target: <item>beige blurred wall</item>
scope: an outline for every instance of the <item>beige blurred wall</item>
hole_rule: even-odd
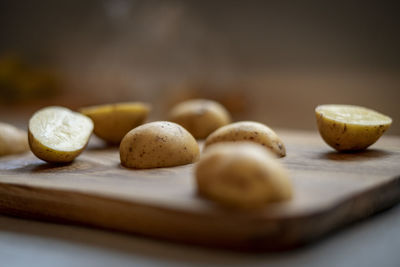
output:
[[[89,104],[133,100],[149,101],[154,105],[153,119],[161,119],[171,104],[188,97],[208,97],[224,102],[233,110],[236,119],[249,119],[262,121],[274,127],[305,129],[315,129],[313,110],[316,105],[324,103],[340,103],[364,105],[394,117],[394,123],[389,133],[400,134],[400,109],[398,105],[400,97],[400,52],[399,17],[394,4],[387,2],[336,1],[332,2],[320,1],[142,1],[113,0],[95,1],[0,1],[0,54],[11,52],[18,54],[33,66],[45,66],[62,77],[63,89],[57,97],[42,100],[38,105],[61,104],[73,107]]]

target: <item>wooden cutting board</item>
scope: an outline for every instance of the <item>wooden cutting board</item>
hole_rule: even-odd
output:
[[[241,211],[221,207],[198,196],[194,184],[193,165],[170,168],[143,170],[132,170],[121,167],[119,163],[119,153],[117,149],[104,147],[101,142],[92,141],[88,148],[76,161],[69,165],[50,165],[34,157],[30,152],[23,155],[0,158],[0,212],[13,216],[98,227],[188,243],[229,248],[259,250],[288,249],[302,245],[319,238],[343,226],[371,215],[394,205],[400,201],[400,137],[385,136],[370,149],[360,153],[352,154],[337,153],[324,144],[317,133],[285,132],[280,133],[287,146],[287,157],[279,159],[289,170],[294,183],[295,195],[291,202],[272,204],[261,210]]]

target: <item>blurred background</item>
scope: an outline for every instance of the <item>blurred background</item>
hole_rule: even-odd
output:
[[[73,108],[94,104],[123,101],[145,101],[153,104],[152,119],[163,119],[163,115],[173,104],[188,98],[201,97],[214,99],[224,104],[233,114],[236,120],[249,119],[263,122],[274,128],[315,129],[314,109],[316,105],[331,103],[355,104],[373,108],[395,119],[389,134],[400,134],[400,33],[400,19],[396,1],[177,1],[77,0],[0,1],[0,120],[12,122],[18,118],[26,121],[37,108],[49,105],[62,105]]]

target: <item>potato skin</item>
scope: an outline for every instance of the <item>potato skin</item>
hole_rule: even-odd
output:
[[[319,132],[324,141],[331,147],[340,152],[360,151],[365,149],[376,142],[390,126],[391,124],[366,125],[347,123],[341,122],[327,117],[322,114],[317,107],[315,111],[316,119]]]
[[[231,143],[226,143],[216,144],[207,149],[196,166],[195,171],[198,193],[203,196],[224,205],[241,208],[253,208],[260,207],[270,202],[289,200],[293,195],[291,182],[286,171],[275,156],[258,144],[249,142]]]
[[[351,124],[338,122],[325,117],[321,114],[316,115],[318,128],[321,136],[326,143],[333,148],[338,151],[357,151],[365,149],[376,142],[383,134],[389,127],[391,125],[384,125],[368,126]]]
[[[183,165],[195,162],[199,157],[199,148],[198,144],[192,135],[180,125],[171,122],[163,121],[158,121],[141,125],[130,131],[122,140],[120,146],[120,159],[123,166],[130,168],[138,168],[136,169],[167,167]]]
[[[37,140],[28,129],[28,134],[29,146],[33,154],[40,159],[50,163],[67,163],[72,162],[75,158],[81,154],[86,147],[88,145],[86,145],[81,149],[73,151],[61,151],[50,148],[44,145]]]
[[[205,142],[205,148],[215,143],[222,142],[249,141],[253,142],[258,143],[274,152],[278,157],[284,157],[286,154],[286,149],[282,141],[274,131],[265,125],[257,122],[247,121],[242,121],[227,125],[218,129],[208,136]]]
[[[3,123],[0,122],[0,156],[4,156],[9,155],[22,153],[28,151],[29,149],[27,134],[26,132],[15,127],[9,124]]]
[[[187,130],[197,139],[204,139],[211,133],[215,130],[231,122],[231,118],[229,112],[222,105],[217,102],[211,100],[201,99],[195,99],[182,102],[173,107],[169,113],[168,120],[176,123],[181,125]]]
[[[127,133],[134,128],[144,123],[150,110],[150,105],[138,102],[128,102],[126,103],[120,103],[101,105],[82,108],[79,111],[93,120],[94,124],[94,132],[96,136],[111,144],[118,145]]]

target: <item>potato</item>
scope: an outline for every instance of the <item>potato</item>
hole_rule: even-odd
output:
[[[199,156],[199,147],[196,141],[192,135],[180,125],[171,122],[161,121],[144,124],[137,127],[129,132],[122,140],[120,146],[120,156],[121,164],[126,167],[139,169],[148,168],[168,167],[188,164],[196,161]]]
[[[250,208],[259,207],[269,202],[289,200],[292,196],[292,187],[291,182],[286,171],[275,156],[260,145],[250,142],[230,143],[229,142],[216,144],[207,149],[196,166],[195,171],[198,192],[203,196],[224,205],[243,208]]]
[[[150,110],[150,106],[144,103],[136,102],[130,102],[126,103],[120,103],[87,107],[80,109],[79,111],[93,120],[94,124],[94,132],[98,137],[111,144],[119,144],[124,136],[132,129],[144,123]]]
[[[22,153],[29,150],[28,140],[26,132],[15,127],[9,124],[3,123],[0,122],[0,156]]]
[[[238,122],[227,125],[218,129],[208,136],[205,142],[205,148],[217,142],[248,141],[255,142],[260,144],[274,152],[278,156],[283,158],[286,154],[286,150],[284,145],[282,141],[274,131],[265,125],[257,122],[247,121],[241,121],[243,122]]]
[[[204,139],[211,133],[222,126],[226,125],[231,122],[230,116],[227,110],[220,104],[216,102],[211,100],[199,99],[193,99],[195,100],[190,100],[180,103],[174,107],[173,107],[168,116],[168,120],[179,124],[189,131],[196,139]]]
[[[350,105],[319,105],[315,110],[318,128],[321,136],[326,143],[338,151],[356,151],[365,149],[377,141],[390,126],[392,122],[391,118],[373,110],[362,107]]]
[[[31,118],[29,122],[29,126],[28,137],[31,150],[37,157],[45,161],[55,163],[65,163],[73,161],[83,150],[87,144],[93,129],[93,123],[91,119],[79,113],[75,112],[63,107],[52,106],[44,108],[36,112]]]

